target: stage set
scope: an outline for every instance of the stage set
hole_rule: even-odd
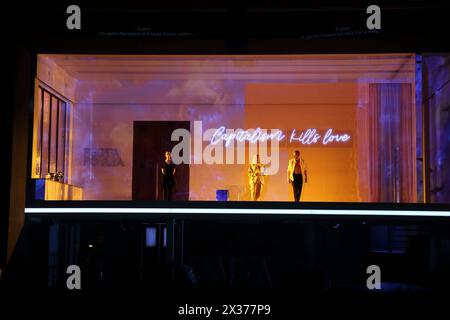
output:
[[[288,182],[288,166],[295,150],[299,150],[303,186],[300,201],[333,202],[423,202],[422,171],[422,130],[421,105],[417,105],[417,55],[408,53],[388,54],[216,56],[198,55],[90,55],[38,54],[35,90],[32,169],[31,176],[36,183],[36,199],[57,200],[160,200],[164,198],[164,159],[166,151],[170,151],[175,167],[172,200],[210,201],[226,199],[232,201],[251,201],[256,155],[262,166],[256,166],[260,190],[259,201],[294,201],[292,182]],[[443,201],[435,197],[431,201]]]

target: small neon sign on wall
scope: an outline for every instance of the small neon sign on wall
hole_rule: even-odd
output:
[[[312,145],[316,144],[323,145],[339,144],[343,144],[350,141],[351,137],[349,133],[335,133],[332,128],[327,129],[323,134],[315,128],[311,128],[304,131],[297,132],[296,129],[293,129],[290,136],[289,142],[298,142],[304,145]]]

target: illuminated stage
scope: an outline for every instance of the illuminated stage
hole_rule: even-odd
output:
[[[450,281],[450,45],[443,35],[450,12],[445,6],[430,2],[381,4],[381,28],[374,28],[366,4],[321,2],[305,4],[195,4],[133,3],[101,5],[93,3],[79,4],[81,14],[80,29],[70,29],[72,15],[65,4],[49,5],[38,2],[7,12],[14,19],[6,33],[6,76],[9,80],[5,100],[4,126],[8,133],[4,150],[7,166],[4,197],[6,206],[0,218],[0,291],[8,298],[106,298],[145,299],[146,314],[153,314],[160,305],[163,314],[181,317],[186,314],[211,315],[227,307],[227,315],[247,314],[246,303],[272,308],[269,316],[304,314],[304,306],[312,306],[313,312],[345,310],[346,316],[363,305],[377,311],[384,301],[391,311],[394,304],[404,312],[423,303],[428,313],[434,311],[429,302],[447,298]]]
[[[286,177],[288,163],[294,150],[300,150],[309,179],[304,181],[300,202],[357,202],[418,203],[423,202],[422,165],[417,159],[422,156],[420,110],[416,103],[416,55],[406,54],[389,54],[214,56],[177,55],[173,56],[139,55],[38,55],[37,67],[32,168],[31,178],[41,182],[38,200],[151,201],[163,199],[161,167],[164,151],[171,151],[176,165],[174,201],[215,201],[219,191],[225,190],[228,201],[251,201],[248,171],[254,154],[259,154],[264,168],[260,201],[292,202],[292,188]],[[47,174],[61,171],[63,176],[53,188],[48,187]]]

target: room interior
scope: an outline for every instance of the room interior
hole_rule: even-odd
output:
[[[262,201],[291,201],[290,187],[286,180],[286,167],[293,150],[300,149],[307,165],[309,182],[305,185],[301,200],[319,202],[418,202],[420,172],[416,159],[417,147],[420,142],[415,93],[416,71],[416,55],[408,53],[396,54],[252,55],[239,56],[227,55],[103,55],[39,54],[37,64],[33,141],[32,178],[37,181],[36,198],[50,200],[159,200],[157,159],[163,160],[163,150],[174,145],[172,141],[161,142],[167,132],[150,130],[143,133],[144,140],[136,145],[136,123],[155,122],[185,122],[192,133],[195,121],[201,121],[203,128],[252,128],[279,129],[287,133],[314,128],[321,130],[329,129],[350,135],[350,142],[343,144],[297,144],[285,141],[279,145],[278,171],[265,177]],[[217,190],[229,190],[229,201],[249,201],[247,170],[251,157],[247,149],[244,163],[218,164],[195,163],[197,154],[191,153],[192,163],[180,171],[180,186],[175,200],[215,201]],[[50,173],[62,172],[60,179],[44,179]],[[264,151],[271,155],[271,145]],[[142,162],[136,160],[139,153]]]

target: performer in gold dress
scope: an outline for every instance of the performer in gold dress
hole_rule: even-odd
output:
[[[248,171],[249,184],[250,188],[251,198],[252,201],[257,201],[260,199],[262,190],[263,180],[264,165],[260,162],[260,158],[259,154],[256,154],[253,159],[252,163],[249,168]]]

